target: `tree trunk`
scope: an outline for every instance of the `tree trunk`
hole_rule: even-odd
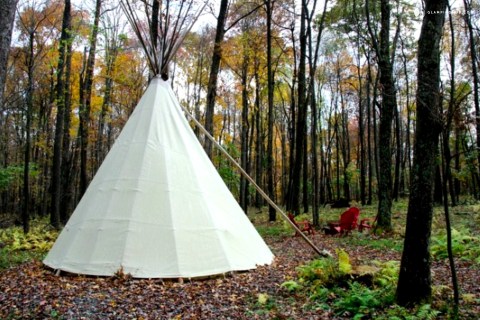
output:
[[[10,46],[14,23],[17,4],[18,0],[2,0],[0,3],[0,12],[2,12],[2,19],[0,19],[0,108],[3,104],[3,95],[5,84],[7,69],[8,58],[10,50]],[[2,117],[0,114],[0,119]]]
[[[96,4],[91,36],[85,75],[82,81],[83,100],[81,103],[79,115],[80,120],[79,127],[79,131],[81,140],[80,149],[80,195],[83,195],[87,188],[89,182],[87,165],[88,161],[87,152],[88,154],[89,134],[89,128],[92,90],[93,84],[93,75],[95,60],[96,48],[99,22],[102,0],[96,0]]]
[[[360,199],[362,205],[366,205],[366,166],[365,137],[364,119],[363,86],[362,77],[360,69],[361,67],[360,63],[361,61],[359,52],[358,54],[357,63],[357,75],[359,83],[358,96],[358,109],[359,116],[358,121],[359,135],[358,139],[359,143],[359,156],[360,178]],[[358,34],[357,39],[357,49],[360,53],[360,37]],[[368,95],[365,99],[369,99]]]
[[[455,125],[455,135],[454,156],[454,167],[456,172],[460,172],[461,168],[460,161],[460,143],[461,145],[460,140],[463,135],[462,133],[461,135],[461,130],[459,126]],[[459,202],[458,201],[461,190],[461,184],[460,179],[457,178],[459,177],[455,177],[454,181],[454,185],[455,203]]]
[[[393,67],[390,52],[390,41],[389,36],[390,32],[390,14],[391,8],[388,0],[381,0],[381,19],[380,42],[378,43],[375,35],[370,26],[370,18],[368,5],[369,1],[366,2],[366,8],[368,27],[378,59],[382,99],[379,130],[379,146],[378,150],[379,154],[378,199],[379,201],[377,219],[377,226],[380,230],[389,232],[392,230],[391,219],[392,195],[392,177],[391,170],[392,166],[391,145],[391,135],[393,115],[396,108],[396,97],[395,86],[393,78]]]
[[[394,109],[395,123],[395,142],[396,146],[395,153],[396,153],[395,160],[394,182],[393,186],[392,197],[395,201],[399,201],[398,200],[400,189],[401,164],[402,162],[402,136],[400,120],[400,116],[399,112],[397,108]]]
[[[341,105],[341,130],[342,134],[341,139],[341,151],[343,163],[343,198],[350,202],[350,183],[348,173],[348,169],[350,162],[350,142],[348,124],[348,113],[345,108],[346,103],[345,103],[342,89],[340,89]],[[338,81],[341,81],[339,75]],[[339,193],[338,199],[341,198]]]
[[[452,247],[452,233],[449,209],[448,196],[448,190],[453,193],[453,182],[450,164],[452,159],[450,149],[450,133],[455,113],[455,58],[455,36],[450,4],[447,1],[450,31],[451,35],[451,46],[450,63],[451,67],[450,82],[450,92],[448,108],[446,116],[446,123],[444,126],[442,134],[443,155],[442,159],[443,177],[442,185],[443,203],[445,216],[447,240],[447,249],[449,261],[452,280],[452,284],[454,293],[454,313],[453,318],[458,320],[459,296],[459,292],[457,276]],[[455,203],[455,197],[453,194],[452,199],[452,207]]]
[[[62,199],[60,207],[60,221],[62,224],[66,224],[73,210],[74,180],[72,164],[73,158],[71,148],[71,139],[70,135],[71,123],[71,75],[72,53],[72,47],[73,41],[69,39],[67,47],[65,73],[64,108],[64,117],[63,140],[62,152],[61,169]]]
[[[59,47],[59,57],[57,69],[56,100],[57,112],[56,119],[55,136],[53,152],[52,175],[51,189],[52,195],[51,215],[50,220],[51,223],[54,228],[59,229],[60,227],[60,208],[62,196],[61,182],[62,174],[62,151],[64,130],[65,110],[65,81],[64,77],[68,44],[71,40],[71,34],[70,30],[71,24],[71,5],[70,0],[66,0],[64,8],[61,37]]]
[[[117,33],[110,39],[106,39],[107,44],[105,50],[106,69],[104,91],[104,96],[98,122],[98,128],[95,151],[95,158],[96,166],[95,171],[99,168],[107,152],[105,140],[105,121],[108,111],[111,106],[111,100],[113,88],[113,71],[119,50]],[[119,26],[111,26],[113,29]]]
[[[10,51],[10,46],[14,23],[17,4],[19,0],[4,0],[0,2],[0,12],[2,12],[2,19],[0,19],[0,107],[4,106],[3,105],[3,95],[5,84],[6,77],[7,73],[8,59]],[[0,119],[1,121],[4,115],[0,114]],[[2,123],[0,120],[0,124]]]
[[[433,202],[438,205],[441,205],[443,202],[442,185],[441,168],[439,164],[437,164],[435,169],[434,188],[434,193]]]
[[[301,213],[308,213],[309,211],[309,201],[308,180],[309,176],[308,167],[308,159],[307,154],[308,146],[308,135],[306,131],[305,133],[305,137],[303,143],[303,153],[302,178],[302,184],[301,182],[302,190],[302,198],[303,212]],[[309,104],[306,99],[305,107],[307,108]]]
[[[367,125],[367,138],[368,172],[368,193],[367,204],[370,205],[372,204],[373,190],[373,182],[374,164],[375,162],[371,160],[374,159],[374,151],[372,151],[372,131],[371,124],[372,120],[371,103],[370,95],[372,83],[371,67],[370,58],[370,51],[367,55],[367,63],[368,67],[367,82],[366,105]],[[375,108],[373,105],[373,113]]]
[[[397,304],[407,306],[430,301],[432,296],[431,281],[431,260],[429,248],[433,210],[433,186],[439,137],[442,128],[440,106],[440,94],[439,90],[440,76],[440,43],[447,4],[447,0],[425,0],[424,14],[418,47],[418,71],[417,76],[418,82],[416,102],[417,110],[413,166],[411,176],[411,190],[408,209],[404,246],[396,295]]]
[[[285,197],[286,209],[289,211],[293,210],[291,209],[292,203],[291,198],[293,183],[293,172],[295,160],[296,120],[297,117],[295,95],[296,69],[296,62],[294,62],[294,75],[292,80],[292,84],[290,88],[290,105],[291,117],[289,121],[288,129],[289,147],[288,165],[289,169],[287,191]]]
[[[477,151],[480,150],[480,104],[479,89],[480,81],[477,68],[478,59],[477,55],[477,51],[475,43],[475,37],[473,29],[472,20],[472,1],[464,0],[465,14],[465,19],[468,31],[469,38],[470,56],[472,70],[473,84],[474,101],[475,111],[476,134],[477,154],[477,160],[480,164],[480,152]],[[480,174],[480,166],[477,166],[478,170],[477,174]],[[477,199],[480,198],[480,194],[476,194]]]
[[[225,33],[225,26],[227,17],[228,5],[228,0],[221,0],[220,5],[219,14],[217,20],[216,34],[209,78],[207,90],[207,95],[205,119],[205,127],[208,132],[214,136],[214,111],[216,95],[218,74],[220,69],[220,65],[222,54],[222,45]],[[208,156],[212,159],[213,153],[211,140],[205,138],[205,150]]]
[[[274,124],[273,94],[274,92],[274,77],[272,67],[272,24],[273,0],[265,0],[267,23],[267,95],[268,111],[267,130],[268,134],[267,139],[267,160],[266,169],[267,179],[267,191],[270,198],[275,201],[274,170],[273,148]],[[276,210],[269,204],[269,221],[276,221]]]
[[[405,91],[406,99],[406,130],[405,140],[404,163],[404,168],[408,167],[408,172],[411,173],[411,150],[410,143],[411,145],[410,129],[411,121],[410,90],[410,86],[409,75],[407,67],[407,57],[405,51],[405,46],[403,41],[401,38],[402,52],[403,70],[405,78],[405,82],[406,92]],[[406,181],[407,178],[405,171],[407,170],[403,170],[404,174],[402,175]],[[409,185],[408,181],[403,184]]]
[[[0,2],[0,11],[2,14],[2,19],[0,19],[0,107],[3,111],[3,93],[5,89],[5,82],[7,75],[8,58],[10,51],[10,43],[12,38],[13,26],[15,19],[15,14],[18,0],[5,0]],[[5,132],[0,131],[0,150],[2,157],[0,157],[1,164],[6,167],[8,162],[8,136],[5,116],[3,112],[0,112],[0,126]],[[4,197],[7,197],[5,192],[2,192],[2,201]]]
[[[320,132],[320,158],[323,159],[323,147],[321,141],[321,122],[319,119],[317,104],[317,92],[315,89],[315,76],[318,60],[318,52],[320,48],[320,41],[322,37],[323,29],[327,8],[328,0],[324,1],[322,17],[320,21],[320,25],[318,27],[317,42],[315,50],[315,58],[311,64],[310,83],[310,87],[312,118],[312,178],[313,182],[312,191],[313,196],[312,203],[312,208],[313,226],[320,227],[319,214],[319,203],[325,200],[324,192],[320,191],[320,180],[322,175],[319,171],[318,164],[318,132]],[[320,100],[321,98],[321,87],[318,91]],[[312,57],[312,53],[310,51],[310,57]]]
[[[249,64],[248,57],[247,49],[244,48],[243,58],[243,62],[241,74],[242,88],[242,102],[241,125],[241,129],[240,136],[241,144],[240,163],[243,169],[249,174],[248,154],[249,150],[248,141],[249,141],[248,136],[249,129],[248,116],[248,101],[247,80],[247,76]],[[248,182],[245,177],[241,174],[240,181],[240,191],[239,195],[240,201],[240,205],[246,214],[247,213],[248,207]]]
[[[295,160],[293,164],[293,176],[291,194],[289,195],[291,204],[290,207],[295,214],[300,214],[300,193],[301,183],[304,152],[304,141],[306,137],[306,121],[307,115],[306,92],[306,28],[305,24],[306,16],[306,5],[305,0],[302,0],[301,8],[300,35],[300,54],[298,78],[298,116],[296,130],[295,153]]]
[[[448,201],[448,193],[447,180],[444,178],[450,176],[450,162],[451,158],[446,158],[442,158],[444,180],[442,181],[443,199],[443,203],[446,226],[447,242],[447,249],[452,280],[453,291],[454,295],[454,312],[453,319],[458,319],[459,303],[459,291],[456,268],[454,258],[452,246],[452,231],[451,224]],[[448,138],[444,136],[442,140],[444,148],[449,148],[449,143]],[[450,21],[451,23],[451,15],[449,12]],[[444,149],[444,154],[448,154],[447,153]]]
[[[442,186],[443,188],[444,204],[448,206],[448,199],[447,188],[451,194],[451,205],[456,207],[456,201],[454,184],[450,164],[452,159],[449,141],[454,117],[457,112],[455,106],[456,102],[455,101],[455,70],[456,72],[455,63],[455,35],[453,22],[451,14],[450,5],[448,5],[449,9],[449,23],[451,43],[450,64],[450,90],[448,108],[446,116],[446,123],[442,132],[443,144],[443,155],[445,163],[443,170],[444,173]],[[449,219],[448,212],[446,212],[446,218]],[[449,187],[446,186],[448,182]]]
[[[33,107],[34,81],[34,63],[35,59],[34,54],[35,35],[36,31],[32,30],[29,35],[29,43],[27,59],[27,70],[28,80],[26,94],[26,124],[25,129],[26,133],[24,155],[23,189],[22,202],[22,220],[23,230],[26,235],[29,232],[30,206],[29,207],[30,197],[30,183],[29,178],[31,146],[31,127]]]
[[[260,82],[258,73],[258,69],[255,75],[255,89],[256,95],[255,104],[256,108],[255,113],[255,122],[254,120],[256,136],[255,145],[255,153],[256,181],[258,185],[262,188],[263,184],[262,182],[263,172],[263,132],[261,124],[260,95]],[[256,191],[255,204],[256,208],[261,208],[263,203],[263,199],[260,193]]]

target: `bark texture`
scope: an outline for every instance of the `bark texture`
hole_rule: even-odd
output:
[[[433,195],[435,172],[439,138],[442,128],[439,85],[440,81],[440,42],[445,16],[447,1],[427,0],[425,4],[425,10],[418,47],[418,83],[416,99],[417,109],[417,116],[413,164],[411,176],[411,192],[409,203],[404,246],[397,289],[397,303],[406,306],[430,301],[432,295],[431,282],[430,236],[433,211]]]

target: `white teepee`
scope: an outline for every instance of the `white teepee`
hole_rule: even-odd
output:
[[[272,262],[273,255],[244,213],[224,183],[201,146],[189,125],[168,82],[156,76],[152,81],[59,237],[43,262],[52,268],[82,274],[111,276],[120,270],[140,278],[166,278],[207,276],[237,270],[246,270]]]
[[[82,274],[111,276],[120,271],[142,278],[200,277],[238,270],[247,270],[273,261],[273,255],[239,206],[222,180],[191,129],[168,82],[168,64],[205,6],[207,2],[163,0],[155,2],[157,11],[145,1],[121,0],[121,4],[132,27],[144,49],[152,73],[162,75],[153,78],[144,94],[65,227],[43,262],[52,268]],[[146,29],[140,21],[150,21],[150,30]],[[156,24],[152,21],[155,16],[159,19]]]

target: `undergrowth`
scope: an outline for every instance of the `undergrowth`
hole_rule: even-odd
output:
[[[480,237],[472,234],[469,229],[465,228],[458,230],[452,228],[451,232],[452,236],[452,252],[454,256],[459,258],[459,259],[471,261],[477,264],[480,264]],[[432,237],[431,253],[434,258],[440,259],[444,259],[448,258],[447,245],[447,236],[445,231],[441,231]]]
[[[428,305],[423,305],[413,309],[406,309],[394,304],[396,284],[398,279],[399,261],[390,261],[386,262],[372,261],[370,265],[360,266],[351,266],[346,251],[339,249],[337,253],[337,259],[331,258],[321,258],[310,262],[297,268],[297,278],[286,281],[281,286],[286,291],[299,295],[303,295],[308,299],[307,307],[317,310],[331,310],[338,316],[347,317],[355,319],[369,318],[380,319],[406,319],[410,320],[433,319],[441,313]]]
[[[46,219],[36,219],[31,222],[31,228],[29,234],[24,234],[23,229],[17,226],[0,230],[0,242],[1,246],[0,253],[0,269],[5,269],[22,263],[32,259],[33,258],[40,259],[49,251],[58,235],[58,232],[51,227]]]

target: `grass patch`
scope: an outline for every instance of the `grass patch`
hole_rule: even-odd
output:
[[[279,224],[275,223],[277,224],[267,225],[260,225],[256,226],[256,228],[260,235],[263,237],[279,238],[280,239],[286,237],[292,236],[293,232],[287,228],[286,228],[281,224]]]
[[[374,249],[379,250],[383,250],[388,249],[400,252],[403,250],[403,239],[399,237],[395,236],[385,237],[379,237],[369,234],[354,232],[348,236],[344,238],[346,243],[350,246],[360,246]]]

